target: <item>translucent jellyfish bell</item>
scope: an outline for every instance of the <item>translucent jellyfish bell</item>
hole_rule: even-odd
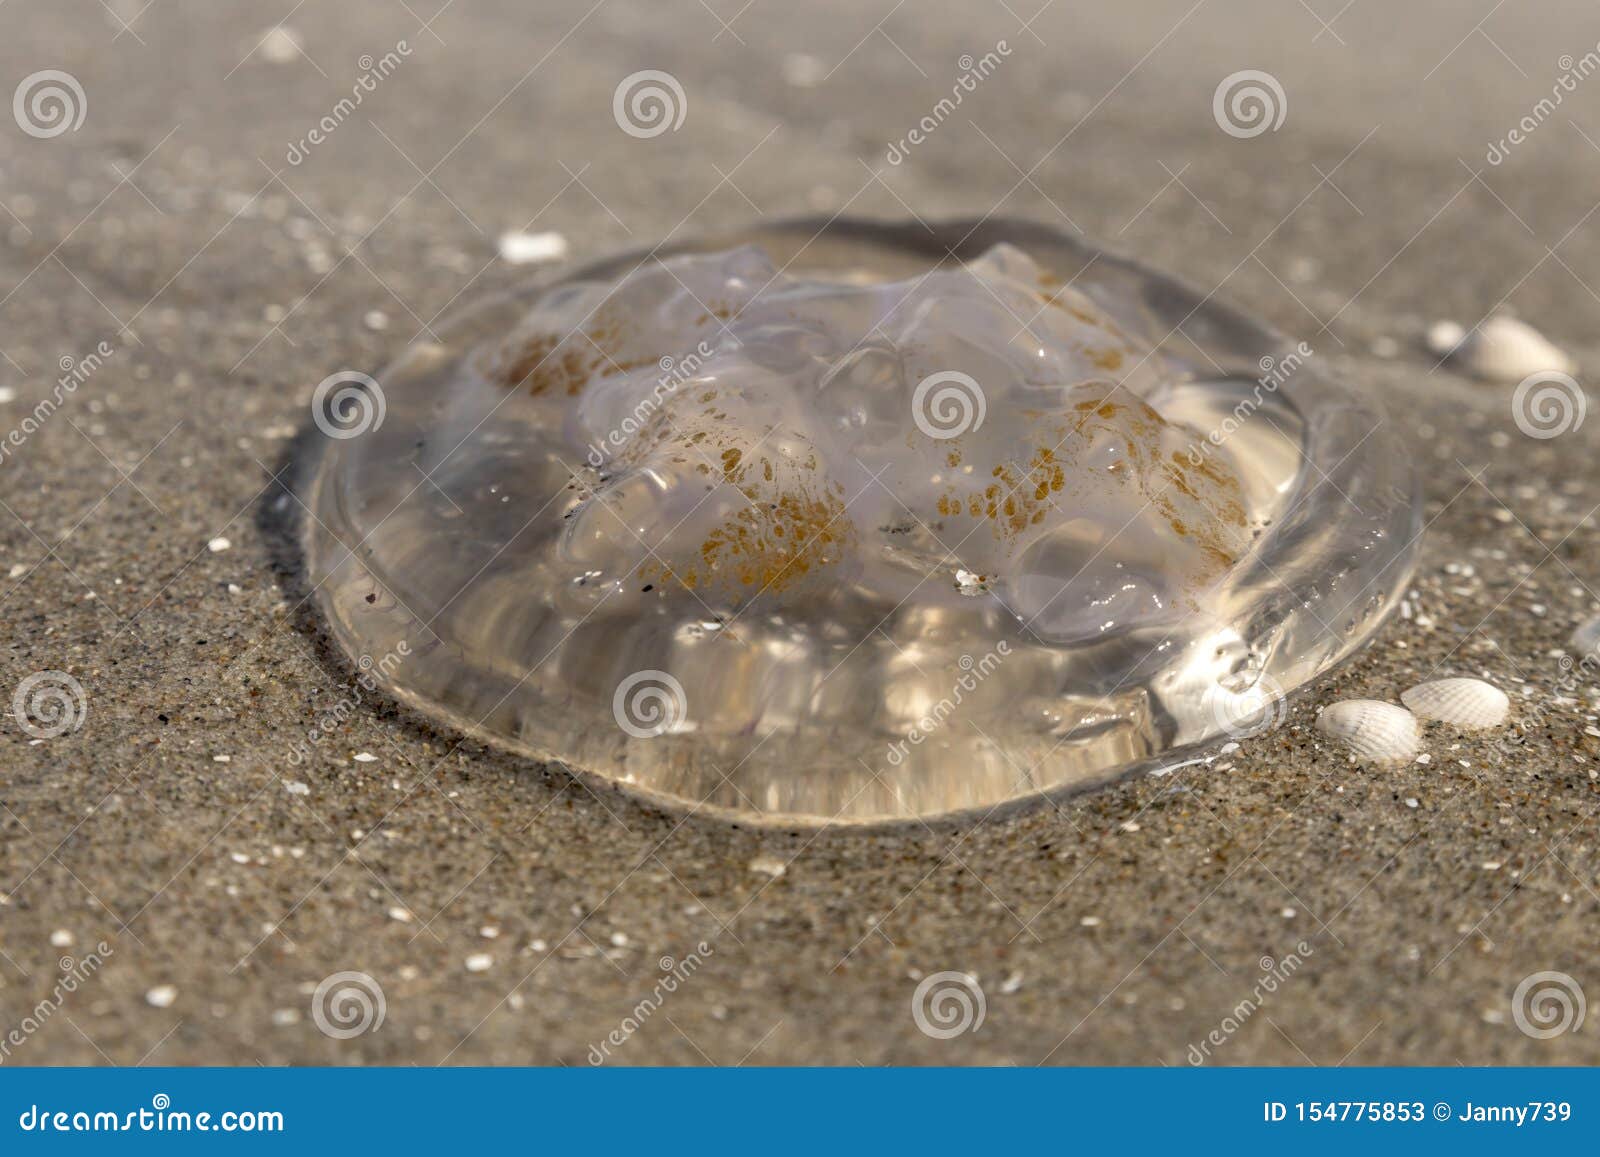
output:
[[[1092,787],[1207,741],[1272,725],[1284,696],[1347,656],[1376,631],[1414,566],[1421,507],[1407,456],[1373,400],[1324,374],[1315,353],[1156,272],[1039,225],[993,220],[929,227],[839,220],[790,222],[612,258],[484,303],[383,372],[356,406],[315,416],[328,437],[313,485],[306,557],[334,635],[404,702],[461,730],[666,803],[778,824],[857,823],[986,811],[1045,793]]]

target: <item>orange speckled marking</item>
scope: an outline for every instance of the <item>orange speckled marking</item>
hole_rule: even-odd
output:
[[[652,357],[621,358],[617,352],[623,343],[625,324],[604,305],[595,315],[594,324],[584,332],[584,338],[565,342],[555,335],[541,334],[509,341],[502,345],[481,369],[490,379],[509,389],[525,388],[534,396],[563,395],[576,397],[596,374],[626,373],[656,364],[659,359]]]
[[[1037,446],[1020,469],[1009,461],[992,467],[987,484],[963,487],[958,483],[937,498],[936,507],[942,517],[965,515],[990,522],[996,539],[1011,540],[1043,521],[1060,496],[1093,503],[1093,492],[1082,493],[1077,480],[1107,479],[1115,486],[1137,485],[1174,534],[1193,543],[1206,563],[1193,578],[1196,586],[1211,581],[1235,562],[1246,539],[1247,515],[1239,482],[1221,458],[1208,458],[1196,465],[1180,452],[1163,453],[1162,438],[1170,425],[1152,408],[1136,398],[1121,402],[1108,393],[1073,404],[1071,425],[1055,429],[1057,446]],[[1122,452],[1108,465],[1092,469],[1078,461],[1079,453],[1109,442]]]

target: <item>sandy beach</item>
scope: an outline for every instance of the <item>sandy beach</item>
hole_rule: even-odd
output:
[[[1514,421],[1511,385],[1472,378],[1427,351],[1428,326],[1514,312],[1591,369],[1600,363],[1600,77],[1600,15],[1573,0],[1518,5],[1163,2],[1109,12],[1072,4],[707,3],[311,0],[274,28],[258,4],[13,0],[0,7],[0,80],[8,94],[45,69],[71,76],[82,122],[56,131],[21,107],[0,128],[0,578],[2,698],[39,671],[71,675],[80,726],[46,739],[0,724],[0,1034],[31,1021],[0,1056],[4,1064],[565,1064],[843,1064],[1598,1064],[1594,1021],[1545,1037],[1520,1025],[1513,994],[1527,977],[1554,971],[1600,997],[1600,683],[1571,676],[1559,658],[1576,625],[1600,612],[1600,420],[1534,439]],[[1380,395],[1424,479],[1426,539],[1405,607],[1366,650],[1291,703],[1281,727],[1197,764],[973,824],[787,834],[661,811],[462,736],[363,688],[319,617],[299,561],[298,467],[313,386],[336,370],[375,371],[461,306],[531,275],[497,254],[503,233],[560,233],[574,262],[742,221],[829,212],[927,220],[1001,212],[1079,231],[1166,270],[1308,343],[1324,366]],[[1355,765],[1313,728],[1316,709],[1343,697],[1385,698],[1440,674],[1484,677],[1512,695],[1513,723],[1486,733],[1427,729],[1422,761],[1386,769]],[[612,100],[621,79],[644,68],[669,71],[686,94],[682,126],[645,140],[620,130]],[[1277,129],[1229,134],[1213,112],[1218,83],[1242,69],[1271,73],[1284,93]],[[913,1016],[919,981],[959,973],[983,996],[982,1023],[942,1040]],[[381,991],[383,1020],[343,1038],[313,1016],[320,983],[360,972]],[[1001,62],[947,115],[934,112],[968,65],[1005,43]],[[672,992],[640,1013],[641,1001],[688,968]]]

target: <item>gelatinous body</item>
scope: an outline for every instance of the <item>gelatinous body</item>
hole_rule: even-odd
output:
[[[999,222],[928,229],[836,221],[782,225],[616,259],[487,303],[380,375],[383,421],[330,439],[316,475],[307,556],[339,639],[358,656],[409,652],[385,677],[397,696],[462,728],[658,798],[763,820],[861,822],[984,810],[1053,789],[1087,786],[1242,726],[1246,714],[1327,669],[1373,632],[1410,571],[1418,523],[1415,480],[1374,404],[1319,373],[1315,356],[1157,274],[1038,226]]]

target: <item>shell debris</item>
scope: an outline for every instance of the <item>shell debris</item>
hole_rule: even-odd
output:
[[[1324,709],[1315,721],[1317,729],[1337,742],[1361,759],[1377,763],[1395,763],[1411,759],[1416,753],[1420,740],[1420,729],[1416,717],[1406,708],[1375,700],[1356,699],[1337,702]]]
[[[1421,719],[1441,722],[1471,730],[1497,727],[1505,721],[1510,709],[1510,698],[1501,690],[1482,680],[1471,678],[1447,678],[1423,683],[1402,693],[1401,702]]]

